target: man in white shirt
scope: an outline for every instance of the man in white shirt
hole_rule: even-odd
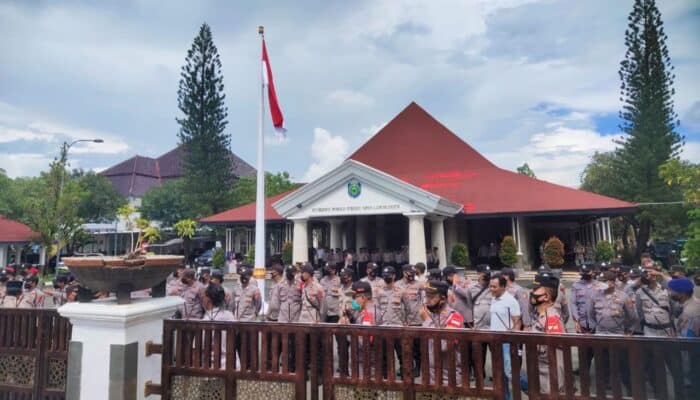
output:
[[[507,282],[506,278],[501,275],[494,275],[490,280],[489,287],[492,297],[490,308],[490,330],[495,331],[517,331],[521,329],[521,311],[518,301],[506,290]],[[503,343],[503,354],[505,374],[504,373],[505,381],[504,387],[505,393],[505,399],[509,400],[511,397],[509,383],[511,376],[510,343]]]

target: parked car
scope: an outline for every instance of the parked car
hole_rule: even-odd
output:
[[[196,257],[194,261],[195,267],[209,266],[213,265],[212,264],[214,249],[210,249],[203,252],[200,256]]]

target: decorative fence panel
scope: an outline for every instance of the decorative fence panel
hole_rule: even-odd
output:
[[[68,320],[60,316],[55,310],[13,309],[0,309],[0,400],[10,399],[23,400],[64,400],[67,375],[67,363],[68,345],[71,335],[71,326]]]
[[[387,328],[326,324],[309,325],[268,323],[212,322],[165,320],[162,348],[162,376],[160,385],[152,385],[153,392],[162,394],[163,399],[408,399],[449,399],[504,398],[506,365],[509,357],[513,399],[520,399],[524,390],[529,399],[609,399],[694,398],[700,391],[700,340],[658,338],[536,334],[412,328]]]

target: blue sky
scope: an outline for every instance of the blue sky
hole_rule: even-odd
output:
[[[540,179],[578,187],[580,173],[594,152],[611,150],[618,131],[619,90],[618,65],[624,54],[624,30],[632,1],[477,0],[471,1],[393,1],[212,2],[140,1],[87,2],[0,1],[0,166],[11,176],[37,175],[56,154],[61,141],[84,137],[104,137],[106,144],[76,145],[71,152],[71,166],[100,170],[136,154],[157,156],[176,146],[177,86],[185,55],[202,22],[209,23],[222,59],[233,151],[255,166],[260,45],[256,26],[265,24],[268,49],[289,137],[283,143],[270,136],[266,150],[266,170],[288,170],[296,180],[308,182],[334,167],[413,100],[499,166],[512,170],[527,161]],[[676,68],[675,103],[681,122],[680,132],[686,136],[685,158],[700,162],[700,3],[692,0],[658,0],[664,20],[670,54]]]

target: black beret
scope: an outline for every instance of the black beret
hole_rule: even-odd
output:
[[[457,269],[453,266],[449,265],[450,266],[446,266],[442,271],[443,276],[447,276],[456,274],[457,273]]]
[[[557,289],[559,284],[559,279],[554,276],[551,272],[541,272],[536,275],[533,283],[531,288],[543,287],[547,287]]]
[[[395,274],[395,270],[394,267],[390,266],[387,266],[383,268],[382,272],[383,276],[385,274]]]
[[[479,273],[486,273],[486,272],[490,273],[491,269],[489,265],[487,264],[480,264],[476,266],[476,271]]]
[[[415,275],[416,271],[416,270],[414,266],[410,264],[404,264],[402,268],[403,272],[414,273]]]
[[[314,272],[313,266],[309,263],[304,263],[301,268],[301,272],[303,273],[304,272],[311,274],[315,273]]]
[[[346,294],[350,295],[366,294],[371,297],[372,295],[372,291],[371,286],[369,282],[363,281],[352,282],[351,291]]]

